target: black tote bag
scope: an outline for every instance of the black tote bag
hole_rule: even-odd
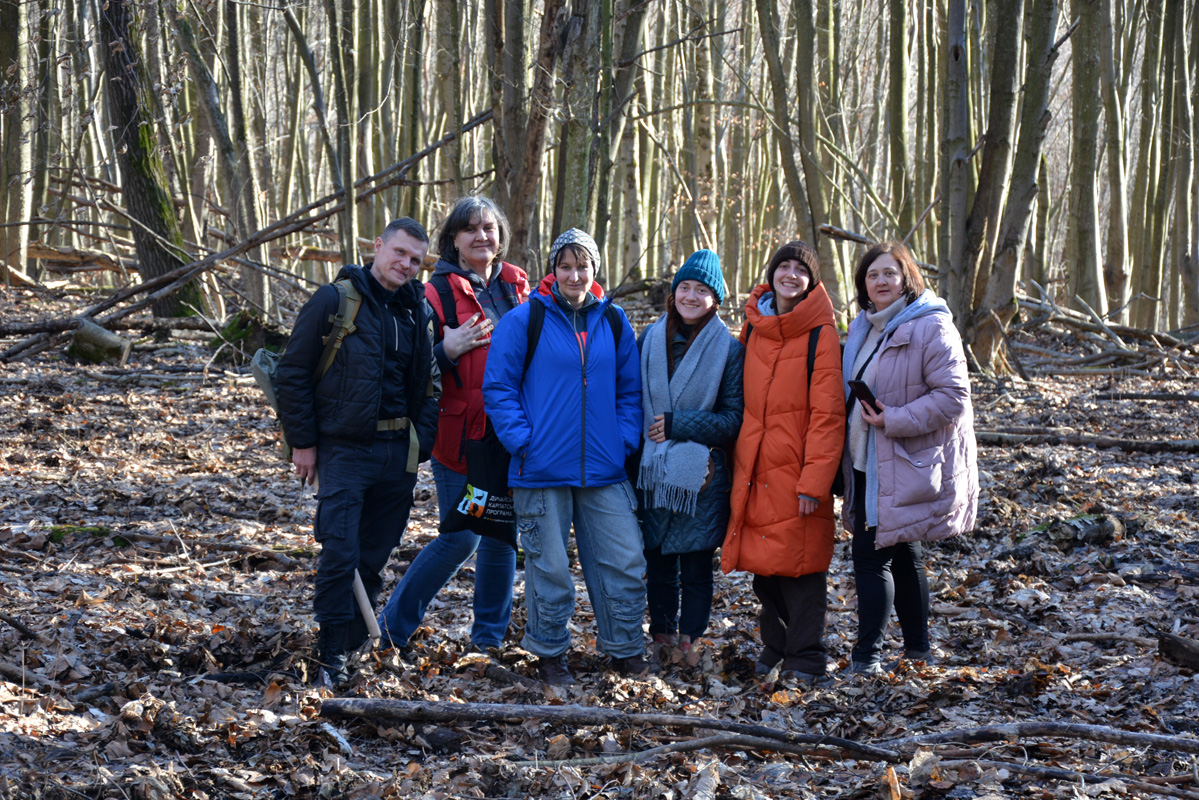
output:
[[[467,530],[505,542],[517,549],[516,522],[512,493],[508,483],[510,455],[499,440],[488,419],[482,440],[464,440],[464,454],[467,470],[467,484],[439,526],[439,531],[445,533]]]

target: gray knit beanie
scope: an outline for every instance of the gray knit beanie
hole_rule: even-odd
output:
[[[595,241],[588,233],[576,228],[571,228],[558,236],[554,241],[549,252],[548,267],[547,271],[552,272],[556,267],[558,255],[565,246],[572,245],[582,249],[586,252],[592,263],[594,269],[597,274],[600,268],[600,251]]]

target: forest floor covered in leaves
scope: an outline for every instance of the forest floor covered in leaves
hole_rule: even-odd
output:
[[[367,653],[350,696],[454,704],[567,705],[721,719],[878,745],[902,754],[893,764],[850,752],[786,753],[728,741],[690,752],[685,744],[712,732],[647,724],[565,724],[522,713],[522,722],[418,723],[321,717],[322,694],[308,681],[315,630],[309,603],[316,550],[310,523],[315,504],[279,457],[273,418],[244,368],[213,360],[207,337],[140,344],[126,368],[77,364],[57,351],[0,370],[0,798],[516,798],[1047,797],[1199,795],[1199,676],[1161,656],[1155,636],[1160,630],[1199,639],[1199,546],[1194,454],[1044,445],[980,446],[982,498],[977,532],[928,548],[936,663],[873,679],[845,674],[857,620],[848,539],[841,537],[830,573],[828,643],[835,672],[827,686],[799,691],[755,680],[756,606],[747,575],[719,576],[711,631],[688,658],[677,652],[661,677],[630,681],[605,671],[580,576],[572,666],[581,685],[556,691],[536,684],[530,658],[518,647],[523,614],[518,608],[506,646],[494,659],[468,652],[472,572],[466,568],[434,603],[409,652]],[[1199,417],[1192,402],[1100,399],[1103,392],[1194,394],[1199,380],[1173,373],[1157,379],[1039,379],[1032,383],[974,382],[976,425],[987,430],[1053,427],[1140,440],[1199,440]],[[990,743],[962,734],[917,747],[905,738],[1007,723],[1065,723],[1184,738],[1195,744],[1189,753],[1128,741],[1045,735],[1014,728]],[[411,524],[389,567],[387,591],[437,529],[432,480],[425,471]],[[0,318],[10,321],[68,314],[77,303],[0,289]],[[680,750],[614,764],[594,761],[673,744]]]

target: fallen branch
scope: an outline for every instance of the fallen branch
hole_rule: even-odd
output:
[[[1199,793],[1191,792],[1122,775],[1104,775],[1002,761],[980,760],[964,760],[962,761],[942,761],[937,764],[939,768],[954,769],[975,765],[982,768],[1000,769],[1045,779],[1067,781],[1084,786],[1090,781],[1097,785],[1110,781],[1120,781],[1125,787],[1150,793],[1193,800],[1199,800]]]
[[[1199,453],[1199,440],[1145,440],[1125,439],[1103,435],[1079,433],[1060,433],[1046,428],[1031,428],[1026,431],[1014,432],[1001,432],[976,429],[976,439],[979,444],[992,446],[1037,445],[1068,445],[1118,449],[1130,452],[1159,453]]]
[[[925,734],[882,742],[880,745],[894,750],[909,751],[915,748],[939,744],[962,744],[1001,741],[1011,742],[1030,737],[1053,737],[1123,745],[1151,749],[1199,754],[1199,740],[1181,737],[1128,731],[1104,726],[1051,722],[1023,722]]]
[[[1063,641],[1068,642],[1084,641],[1089,642],[1125,642],[1143,646],[1156,646],[1159,640],[1128,634],[1097,632],[1078,632],[1064,635]]]
[[[1141,400],[1175,402],[1199,402],[1199,394],[1165,393],[1126,393],[1108,392],[1099,394],[1095,397],[1100,400]]]
[[[787,744],[771,739],[733,734],[724,734],[715,736],[676,742],[633,753],[626,753],[575,759],[553,760],[530,760],[510,762],[511,766],[554,769],[565,766],[579,767],[642,762],[661,755],[707,749],[724,748],[759,751],[772,751],[804,756],[811,756],[828,758],[836,754],[832,751]]]
[[[12,682],[41,689],[48,689],[54,686],[53,682],[15,664],[0,660],[0,674],[7,678]]]
[[[4,613],[0,613],[0,619],[7,623],[20,632],[27,638],[40,639],[44,638],[40,633],[27,625],[17,618]]]
[[[635,713],[628,713],[613,709],[577,706],[456,703],[393,700],[369,698],[341,698],[326,700],[322,703],[320,715],[335,718],[387,719],[414,722],[451,722],[474,721],[521,723],[534,719],[564,724],[590,726],[615,725],[649,725],[663,727],[700,728],[740,734],[788,744],[824,747],[852,753],[853,757],[892,762],[899,762],[901,756],[893,750],[837,737],[815,734],[804,734],[729,720],[678,715]]]

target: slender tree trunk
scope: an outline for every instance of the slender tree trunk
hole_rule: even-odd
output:
[[[105,63],[108,102],[112,114],[114,143],[120,160],[124,206],[136,223],[133,228],[139,271],[145,280],[177,269],[185,264],[185,251],[181,229],[160,159],[150,109],[154,104],[150,96],[153,90],[145,73],[144,62],[139,55],[137,28],[126,0],[108,0],[99,16],[100,37]],[[181,292],[154,303],[153,309],[155,316],[177,316],[200,303],[198,285],[193,282]]]
[[[1069,263],[1068,302],[1077,295],[1101,316],[1107,313],[1107,294],[1105,290],[1099,242],[1098,173],[1100,111],[1101,107],[1100,56],[1101,40],[1101,0],[1072,0],[1072,10],[1080,22],[1073,41],[1072,101],[1073,105],[1073,161],[1071,179],[1071,209],[1070,232],[1073,263]]]
[[[975,318],[974,353],[983,368],[996,369],[1002,335],[997,325],[1008,325],[1016,310],[1015,294],[1021,256],[1024,252],[1038,196],[1048,190],[1047,176],[1041,176],[1044,160],[1044,142],[1051,117],[1048,107],[1052,68],[1058,52],[1053,47],[1059,13],[1057,0],[1040,0],[1027,4],[1025,11],[1025,29],[1028,33],[1027,65],[1024,81],[1024,101],[1021,114],[1019,138],[1013,163],[1009,197],[985,293]]]
[[[1175,197],[1175,212],[1172,261],[1181,276],[1181,290],[1175,302],[1180,309],[1179,322],[1188,326],[1199,321],[1199,262],[1195,258],[1196,227],[1192,204],[1195,159],[1193,151],[1194,111],[1192,104],[1192,86],[1190,40],[1192,35],[1187,22],[1187,4],[1180,3],[1176,11],[1175,40],[1175,129],[1177,133],[1174,163]]]
[[[31,217],[32,185],[28,179],[32,171],[32,131],[29,99],[25,88],[30,79],[29,62],[28,12],[31,4],[14,0],[0,0],[0,77],[5,109],[0,120],[0,143],[3,151],[0,155],[0,193],[4,206],[3,221],[7,223],[23,223]],[[27,270],[26,255],[30,230],[24,224],[0,229],[0,252],[5,262],[0,268],[6,283],[11,281],[8,265],[23,273]]]
[[[908,119],[908,29],[909,25],[908,0],[890,0],[889,71],[889,92],[888,103],[891,191],[892,204],[901,223],[900,237],[906,237],[915,225],[916,214],[912,176],[909,170]]]
[[[595,119],[600,52],[600,0],[572,0],[567,25],[563,81],[563,109],[566,115],[560,127],[558,190],[555,200],[554,235],[571,227],[592,230],[594,225],[594,207],[592,203],[596,190],[596,176],[592,169],[591,155],[595,130]]]
[[[970,314],[982,301],[991,269],[991,260],[995,247],[1009,186],[1020,82],[1020,46],[1023,39],[1023,0],[994,0],[997,6],[996,23],[1006,34],[995,40],[992,61],[988,125],[974,201],[966,227],[965,267],[971,291],[965,303],[955,308],[953,296],[948,300],[954,313]]]
[[[358,0],[325,0],[327,20],[329,52],[328,67],[333,71],[334,85],[334,102],[337,113],[336,149],[338,161],[329,168],[338,171],[346,201],[341,216],[340,241],[343,261],[348,264],[357,263],[359,259],[358,235],[359,231],[359,212],[354,197],[353,187],[357,177],[357,146],[354,140],[357,129],[358,105],[356,55],[358,51]],[[445,0],[446,4],[456,3],[456,0]]]
[[[959,329],[963,329],[968,321],[966,315],[970,286],[968,268],[965,262],[967,207],[969,189],[968,160],[970,149],[968,138],[969,124],[969,90],[967,70],[966,27],[966,0],[949,0],[945,47],[947,69],[944,86],[943,135],[941,149],[942,162],[945,166],[942,178],[942,199],[943,221],[941,237],[941,271],[945,279],[944,291],[950,302]]]
[[[1135,274],[1138,292],[1132,306],[1134,324],[1150,328],[1155,315],[1156,302],[1148,297],[1156,295],[1149,292],[1154,265],[1147,261],[1153,205],[1160,155],[1157,132],[1159,124],[1160,98],[1163,79],[1161,72],[1165,16],[1161,3],[1146,4],[1145,51],[1141,64],[1140,97],[1140,119],[1137,156],[1130,215],[1131,255],[1135,260]]]
[[[772,112],[775,129],[774,136],[778,146],[782,170],[792,205],[796,209],[798,225],[801,238],[808,242],[816,242],[816,233],[813,229],[810,213],[805,214],[800,210],[809,208],[805,191],[800,181],[795,149],[792,141],[789,110],[792,106],[793,98],[788,86],[780,54],[779,29],[774,4],[768,0],[755,0],[756,8],[773,100]],[[804,50],[808,47],[805,41]]]
[[[1116,312],[1115,320],[1124,325],[1128,320],[1132,281],[1128,242],[1128,191],[1126,169],[1125,117],[1116,57],[1118,52],[1114,22],[1116,0],[1102,0],[1100,70],[1105,118],[1105,146],[1108,171],[1108,224],[1106,242],[1105,279],[1110,307]]]

